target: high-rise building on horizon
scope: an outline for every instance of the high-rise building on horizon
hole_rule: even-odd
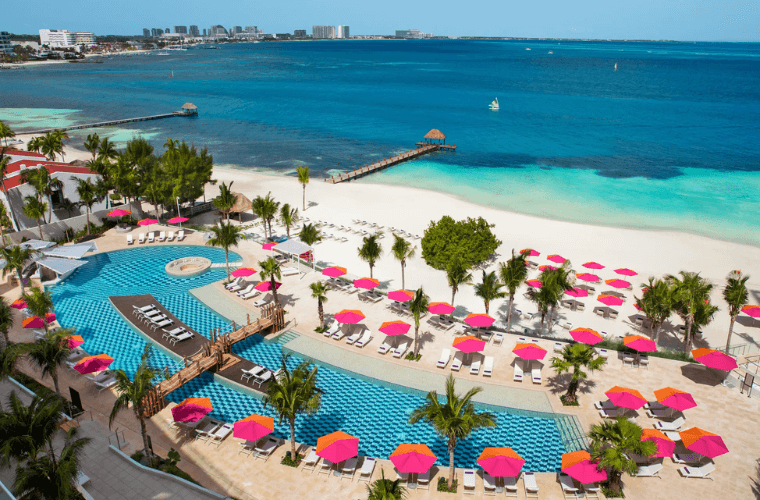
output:
[[[216,26],[212,26],[209,32],[209,36],[228,36],[228,31],[221,25],[214,25]]]
[[[0,31],[0,53],[11,54],[13,53],[13,48],[10,39],[11,34],[6,31]]]
[[[312,30],[312,34],[313,38],[318,39],[331,39],[335,38],[335,26],[330,26],[314,25]]]
[[[171,32],[170,28],[167,27],[164,31],[164,33],[171,33]]]
[[[143,37],[145,38],[149,38],[151,35],[151,33],[149,29],[145,28],[143,28]]]
[[[306,30],[294,30],[294,38],[305,38],[307,37]]]
[[[243,28],[240,26],[234,26],[231,31],[230,34],[233,35],[239,34],[244,32]]]
[[[349,30],[349,26],[345,25],[340,25],[337,27],[336,38],[341,39],[347,39],[350,37]]]
[[[174,26],[174,33],[181,34],[186,34],[188,33],[187,28],[187,26]]]
[[[61,30],[39,29],[40,43],[42,45],[46,45],[50,47],[70,47],[76,45],[76,40],[75,33],[70,32],[67,30]]]
[[[188,33],[192,36],[196,37],[200,36],[200,34],[199,29],[197,25],[190,25],[189,27],[189,31]]]
[[[204,27],[202,35],[204,37],[208,36],[207,35],[207,31]]]
[[[157,38],[161,36],[163,34],[163,30],[159,28],[152,28],[151,31],[151,35],[153,38]]]

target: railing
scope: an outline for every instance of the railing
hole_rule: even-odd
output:
[[[730,346],[720,350],[729,355],[737,357],[740,356],[760,352],[760,348],[757,344],[751,343],[744,343]]]

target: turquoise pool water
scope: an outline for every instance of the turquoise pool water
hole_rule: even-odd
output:
[[[164,266],[168,261],[184,256],[201,255],[215,262],[223,261],[223,252],[210,248],[184,247],[147,247],[97,255],[90,258],[90,263],[52,289],[56,312],[63,326],[74,326],[85,339],[85,348],[92,353],[106,352],[117,359],[112,366],[133,372],[146,342],[128,326],[107,300],[107,296],[151,293],[174,314],[206,336],[211,328],[225,326],[228,322],[208,309],[189,294],[188,290],[221,279],[224,275],[224,270],[213,270],[195,278],[175,279],[165,276]],[[359,447],[361,454],[385,458],[402,442],[427,443],[439,458],[438,465],[448,466],[448,455],[445,444],[429,425],[421,423],[412,426],[407,423],[410,413],[424,402],[424,394],[405,388],[370,380],[326,366],[320,366],[318,386],[324,391],[322,407],[316,415],[296,420],[296,437],[300,442],[315,443],[318,437],[338,429],[360,438]],[[510,446],[526,459],[525,471],[558,471],[561,463],[561,455],[583,444],[576,440],[577,426],[572,417],[495,407],[478,406],[496,414],[497,427],[477,431],[467,440],[457,446],[456,467],[475,467],[477,458],[484,446]],[[178,402],[189,396],[210,397],[214,406],[211,416],[231,423],[254,413],[275,416],[259,399],[214,381],[213,374],[204,374],[168,396],[170,400]],[[292,335],[286,333],[280,341],[269,342],[254,336],[232,347],[235,353],[273,369],[280,367],[284,344]],[[174,361],[158,347],[153,356],[154,363],[160,367],[173,365]],[[274,435],[289,438],[288,424],[276,425]],[[302,360],[292,357],[293,366]]]

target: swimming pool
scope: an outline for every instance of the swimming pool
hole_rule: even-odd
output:
[[[133,373],[146,341],[131,329],[106,299],[110,295],[127,295],[151,293],[169,310],[199,332],[207,336],[211,328],[225,326],[228,322],[208,309],[189,294],[188,290],[224,278],[224,269],[214,269],[195,278],[176,279],[165,276],[164,266],[168,261],[185,256],[200,255],[216,262],[224,261],[223,251],[206,247],[166,246],[138,248],[96,255],[88,259],[90,263],[51,289],[58,316],[62,326],[75,326],[85,339],[85,348],[92,353],[106,352],[116,358],[112,366]],[[438,465],[445,466],[449,463],[445,444],[428,424],[420,423],[412,426],[407,423],[410,413],[424,402],[424,393],[368,379],[323,365],[319,368],[318,386],[324,391],[322,407],[315,416],[296,419],[296,437],[300,442],[315,443],[320,436],[339,429],[360,438],[359,449],[361,454],[385,458],[402,442],[427,443],[439,458]],[[498,426],[480,430],[457,446],[456,467],[473,467],[484,446],[510,446],[526,459],[525,471],[559,471],[562,453],[578,449],[573,440],[578,427],[573,417],[478,405],[496,414]],[[213,374],[207,373],[167,396],[169,400],[178,402],[189,396],[209,397],[215,407],[210,416],[232,423],[253,413],[275,416],[259,399],[214,381]],[[283,340],[270,342],[255,336],[233,346],[234,353],[274,369],[280,366],[284,344],[293,335],[285,333]],[[160,367],[174,365],[174,361],[160,349],[154,349],[153,363]],[[287,423],[276,426],[274,435],[289,439]],[[301,360],[294,356],[293,365]]]

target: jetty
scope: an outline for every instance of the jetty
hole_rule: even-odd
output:
[[[181,387],[189,381],[208,371],[237,384],[241,384],[241,370],[250,370],[257,366],[254,362],[231,353],[232,345],[257,334],[262,335],[284,329],[285,323],[283,310],[270,304],[262,308],[262,317],[252,322],[248,316],[246,325],[236,325],[233,321],[231,330],[226,334],[217,329],[211,331],[208,338],[199,334],[162,306],[154,296],[148,294],[129,296],[113,296],[108,299],[121,316],[144,336],[181,359],[184,367],[169,376],[169,368],[165,367],[166,377],[157,384],[145,399],[143,406],[145,415],[149,417],[157,413],[166,406],[165,396]],[[154,328],[139,319],[134,313],[135,307],[142,307],[152,305],[174,322],[167,329],[182,327],[195,334],[190,339],[174,343],[165,338],[161,328]],[[266,394],[268,383],[264,383],[259,387],[243,384],[246,389]]]
[[[416,143],[416,148],[412,150],[384,159],[369,165],[366,165],[352,171],[334,176],[325,179],[325,182],[334,184],[359,178],[384,169],[435,151],[455,151],[457,146],[445,144],[446,137],[439,129],[433,129],[425,135],[424,140]]]
[[[28,131],[22,131],[18,134],[42,134],[56,130],[75,130],[111,126],[129,123],[153,120],[176,117],[193,117],[198,115],[198,108],[193,104],[188,102],[183,105],[180,111],[176,111],[169,113],[130,118],[121,119],[85,124],[81,124],[64,127],[51,128]]]

